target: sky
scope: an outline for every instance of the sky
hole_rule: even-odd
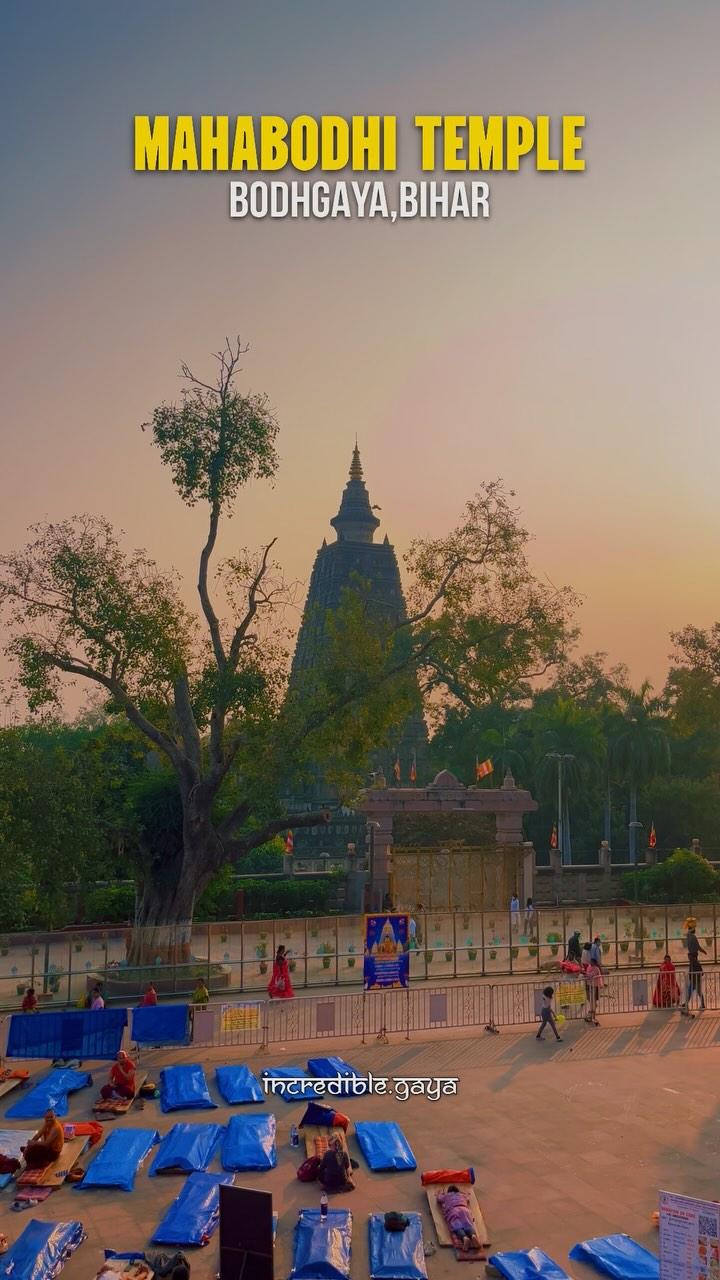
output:
[[[0,549],[19,547],[30,524],[88,511],[101,514],[192,585],[204,519],[182,506],[140,426],[160,401],[178,398],[181,359],[205,374],[228,333],[251,343],[240,386],[267,394],[281,424],[279,477],[244,492],[223,535],[222,553],[278,537],[277,552],[289,578],[305,582],[338,504],[357,434],[372,502],[379,503],[385,532],[401,554],[412,538],[449,531],[481,482],[501,477],[517,494],[536,572],[581,593],[581,651],[601,650],[658,686],[666,675],[671,630],[715,622],[718,551],[717,304],[720,287],[717,247],[720,6],[715,1],[609,0],[593,5],[575,0],[366,0],[365,4],[163,0],[152,3],[11,1],[4,10],[0,93],[4,101],[2,237]],[[585,115],[585,173],[491,175],[492,216],[487,221],[231,221],[227,215],[227,174],[135,174],[132,169],[132,119],[135,114],[395,114],[400,118],[401,166],[415,177],[412,118],[432,113]]]

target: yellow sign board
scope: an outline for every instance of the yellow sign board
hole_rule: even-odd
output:
[[[256,1004],[226,1004],[221,1007],[220,1026],[221,1033],[227,1033],[239,1031],[256,1030],[260,1028],[260,1006]]]
[[[580,981],[574,981],[570,982],[559,982],[555,989],[555,1001],[558,1008],[583,1005],[587,999],[587,995],[584,982]]]

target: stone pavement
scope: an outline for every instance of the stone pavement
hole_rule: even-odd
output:
[[[352,1119],[395,1119],[401,1124],[421,1168],[475,1166],[477,1191],[495,1250],[540,1246],[564,1266],[572,1243],[592,1235],[624,1230],[651,1248],[657,1248],[657,1235],[649,1221],[661,1188],[711,1199],[720,1197],[720,1117],[714,1081],[720,1035],[720,1019],[711,1013],[689,1022],[676,1014],[650,1013],[640,1019],[616,1019],[598,1028],[566,1023],[564,1043],[536,1042],[532,1028],[499,1035],[440,1033],[431,1038],[361,1046],[349,1039],[273,1047],[269,1053],[217,1050],[202,1052],[209,1082],[220,1062],[247,1060],[258,1071],[268,1064],[303,1064],[311,1054],[337,1052],[360,1069],[384,1076],[458,1076],[458,1096],[434,1101],[382,1097],[342,1100]],[[10,1212],[11,1191],[0,1193],[0,1226],[13,1240],[32,1215],[47,1220],[81,1219],[90,1237],[64,1270],[68,1280],[92,1277],[100,1265],[102,1248],[143,1249],[168,1205],[181,1188],[183,1179],[149,1179],[145,1168],[139,1172],[134,1193],[61,1189],[35,1210],[20,1214]],[[236,1183],[272,1190],[279,1218],[275,1276],[286,1277],[290,1271],[293,1227],[300,1207],[317,1205],[319,1188],[298,1182],[294,1173],[301,1157],[289,1147],[289,1129],[303,1107],[270,1097],[266,1106],[278,1116],[278,1168],[266,1174],[236,1174]],[[418,1173],[371,1174],[350,1136],[350,1151],[360,1161],[355,1192],[334,1202],[353,1211],[353,1280],[368,1276],[366,1217],[370,1211],[415,1210],[423,1212],[426,1238],[434,1238]],[[163,1115],[155,1101],[111,1125],[157,1126],[163,1134],[175,1120],[209,1119],[208,1113]],[[192,1280],[210,1280],[218,1270],[217,1234],[206,1249],[191,1251]],[[430,1280],[450,1280],[459,1265],[447,1249],[427,1259]],[[142,1056],[154,1075],[163,1063],[192,1060],[188,1053],[158,1052]],[[70,1121],[89,1115],[89,1092],[71,1097]],[[468,1280],[483,1273],[482,1264],[468,1264]],[[231,1110],[220,1106],[211,1117],[224,1122]],[[584,1267],[572,1263],[570,1273],[581,1277]]]

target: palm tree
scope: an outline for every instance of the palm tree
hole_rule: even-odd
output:
[[[639,786],[670,767],[670,746],[661,718],[662,700],[652,695],[650,682],[645,680],[638,689],[628,688],[622,691],[622,720],[611,741],[611,762],[618,776],[629,789],[629,860],[634,865],[637,860],[637,795]]]
[[[554,788],[558,765],[556,756],[563,755],[563,814],[559,815],[562,827],[563,862],[571,863],[570,805],[573,797],[589,785],[598,772],[603,758],[605,747],[598,715],[594,710],[586,709],[570,699],[559,697],[538,715],[536,746],[538,757],[538,779],[541,789],[547,793]]]

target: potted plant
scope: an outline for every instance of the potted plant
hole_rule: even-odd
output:
[[[7,956],[9,952],[9,944],[7,938],[0,938],[0,955]]]
[[[261,941],[255,948],[256,952],[256,957],[260,960],[266,959],[267,955],[267,946],[265,942]]]
[[[470,919],[468,914],[464,914],[462,918],[462,927],[465,929],[469,928]]]
[[[475,961],[477,957],[477,950],[474,946],[472,937],[468,937],[466,940],[468,959],[471,961]]]
[[[296,960],[291,958],[288,962],[289,971],[294,972],[296,968]]]
[[[453,958],[453,951],[446,948],[445,953],[445,958],[447,962],[451,962]]]
[[[489,951],[489,959],[491,960],[495,960],[497,956],[497,952],[494,948]]]
[[[16,992],[18,996],[24,996],[26,988],[24,983],[17,983],[16,986]]]
[[[227,943],[228,937],[227,933],[225,932],[221,932],[220,937],[220,942],[223,944]]]
[[[663,949],[665,944],[663,939],[655,939],[655,947],[657,951]]]
[[[259,970],[261,974],[267,974],[268,964],[266,959],[261,959],[259,965]]]
[[[516,946],[511,948],[511,955],[513,959],[517,959],[519,955],[519,947]]]
[[[74,952],[78,953],[82,952],[84,945],[82,940],[75,942],[74,947]]]
[[[538,947],[535,945],[528,945],[528,952],[531,957],[535,957],[538,953]]]
[[[549,932],[546,936],[546,942],[550,945],[551,953],[554,957],[558,955],[561,938],[559,934],[555,932]]]
[[[431,950],[425,950],[425,959],[428,964],[432,962],[434,952]]]
[[[604,941],[601,943],[603,952],[607,954],[610,950],[611,945],[609,941]]]
[[[326,970],[330,968],[331,958],[334,953],[334,947],[329,942],[325,942],[320,945],[317,954],[322,957],[322,967]]]
[[[314,939],[318,937],[319,930],[318,930],[317,926],[311,928],[310,932],[310,936]]]
[[[356,958],[354,954],[356,948],[351,942],[348,946],[347,968],[355,968]]]
[[[624,940],[620,942],[620,950],[626,954],[629,949],[629,944],[633,934],[633,926],[631,922],[627,922],[624,927]]]

